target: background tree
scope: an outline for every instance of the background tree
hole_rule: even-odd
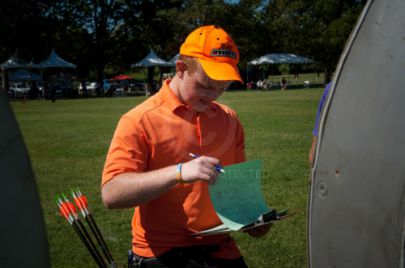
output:
[[[223,0],[56,0],[40,0],[36,1],[20,0],[2,0],[0,4],[0,61],[2,62],[12,55],[17,47],[21,56],[28,61],[33,60],[37,62],[45,58],[53,47],[63,57],[77,65],[77,74],[79,78],[95,79],[100,82],[104,78],[129,70],[129,65],[140,60],[152,49],[163,58],[168,60],[179,52],[179,47],[188,33],[200,25],[215,24],[227,29],[238,45],[241,53],[240,66],[243,70],[247,61],[267,53],[284,52],[300,54],[316,60],[329,75],[333,72],[345,43],[356,21],[365,1],[351,0],[316,0],[312,1],[298,0],[243,0],[233,3]]]
[[[18,49],[19,56],[28,61],[37,60],[37,55],[42,55],[41,44],[42,28],[45,24],[41,17],[41,13],[35,1],[14,0],[4,0],[0,2],[0,62],[4,61],[8,58]]]
[[[325,82],[329,82],[332,74],[335,68],[345,44],[356,22],[364,4],[364,1],[348,0],[343,1],[335,0],[316,0],[313,7],[315,21],[316,23],[314,28],[317,34],[317,37],[313,39],[309,47],[310,53],[316,61],[320,62],[325,71]]]
[[[39,61],[45,58],[53,48],[65,59],[76,64],[77,66],[77,74],[80,78],[87,77],[89,69],[93,68],[93,66],[90,62],[86,60],[91,50],[91,46],[92,38],[88,31],[84,28],[86,16],[83,6],[82,1],[52,1],[42,0],[37,2],[44,24],[42,28],[40,46],[41,44],[42,58],[37,61]]]
[[[109,62],[117,55],[117,51],[115,49],[114,39],[112,38],[112,34],[118,26],[122,23],[122,19],[119,16],[119,12],[126,7],[121,1],[109,0],[89,0],[80,2],[84,11],[84,28],[87,30],[91,37],[90,51],[88,55],[94,68],[96,79],[99,85],[103,85],[104,71],[107,64]],[[97,95],[102,92],[97,91]],[[102,88],[98,88],[99,91]]]

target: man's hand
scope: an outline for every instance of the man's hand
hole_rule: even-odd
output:
[[[272,226],[272,224],[268,224],[266,225],[262,225],[255,228],[250,229],[245,231],[246,232],[251,236],[256,238],[261,237],[268,233]]]
[[[182,177],[183,181],[187,183],[191,183],[198,180],[206,181],[210,184],[214,184],[218,176],[218,172],[216,170],[216,166],[220,163],[218,159],[211,157],[203,156],[194,159],[190,161],[183,164],[182,169]]]

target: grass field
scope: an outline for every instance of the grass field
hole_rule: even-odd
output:
[[[120,115],[144,100],[144,97],[115,98],[58,100],[54,103],[47,101],[11,102],[29,151],[39,190],[47,231],[52,267],[96,267],[88,253],[70,226],[59,216],[54,198],[57,193],[68,192],[71,187],[78,186],[88,197],[90,207],[114,257],[121,267],[126,267],[127,251],[131,245],[130,222],[133,210],[108,210],[103,207],[100,196],[100,178],[109,143]],[[246,151],[248,159],[262,159],[264,164],[263,189],[268,205],[277,209],[289,208],[300,211],[297,215],[287,220],[274,224],[271,232],[265,238],[255,239],[245,234],[238,233],[233,235],[237,240],[250,268],[287,267],[306,267],[306,210],[308,190],[309,166],[307,157],[311,141],[311,134],[318,102],[322,93],[322,89],[314,89],[278,91],[225,92],[219,101],[236,110],[245,128],[246,142]]]

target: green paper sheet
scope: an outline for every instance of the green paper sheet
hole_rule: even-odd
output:
[[[262,192],[261,186],[262,168],[262,164],[260,160],[251,161],[224,167],[225,173],[220,173],[216,183],[214,185],[210,185],[209,190],[212,202],[218,216],[226,227],[233,231],[239,230],[246,225],[256,221],[260,215],[271,210],[266,204]]]

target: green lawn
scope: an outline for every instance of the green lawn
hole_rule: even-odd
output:
[[[54,198],[57,193],[66,192],[73,186],[78,186],[88,197],[90,206],[96,220],[116,261],[123,267],[126,263],[127,251],[131,245],[130,223],[132,210],[108,210],[103,207],[100,197],[100,178],[109,143],[120,115],[144,100],[144,97],[107,98],[58,100],[54,103],[44,100],[11,103],[15,113],[28,148],[35,173],[45,217],[52,267],[96,267],[88,253],[70,226],[59,216]],[[220,101],[236,110],[245,128],[247,159],[262,159],[264,164],[263,189],[268,205],[278,209],[288,208],[299,210],[297,215],[285,221],[274,224],[271,232],[265,238],[255,239],[245,234],[234,234],[250,267],[306,267],[306,212],[308,189],[309,167],[307,157],[311,141],[311,133],[318,103],[323,89],[312,89],[279,91],[225,92]]]

